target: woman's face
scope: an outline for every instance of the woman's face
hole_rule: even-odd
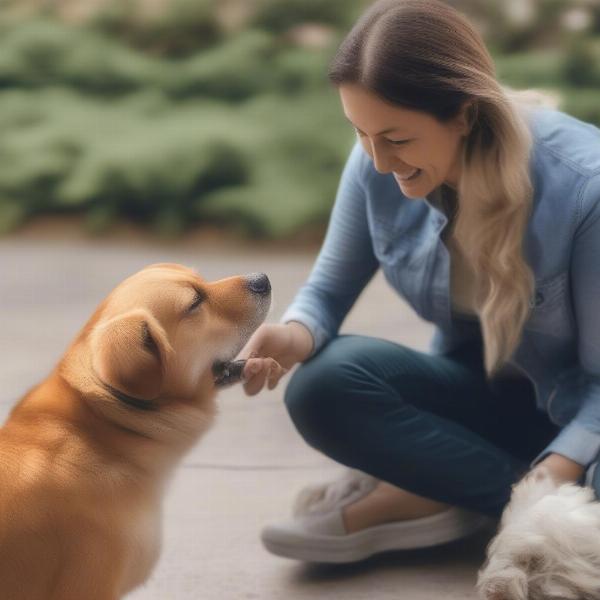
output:
[[[459,115],[451,121],[443,123],[427,113],[403,108],[388,103],[358,84],[343,84],[338,87],[345,114],[356,130],[363,147],[373,160],[376,170],[383,174],[392,173],[405,197],[422,198],[444,183],[456,189],[460,174],[460,148],[462,139],[469,131],[465,105]]]

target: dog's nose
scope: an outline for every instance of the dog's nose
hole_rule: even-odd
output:
[[[248,288],[253,292],[262,295],[266,295],[270,293],[271,289],[269,278],[263,273],[254,273],[246,276]]]

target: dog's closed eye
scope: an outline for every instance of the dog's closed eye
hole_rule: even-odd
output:
[[[196,294],[195,298],[193,302],[188,308],[187,313],[192,312],[197,308],[206,300],[206,296],[205,293],[200,290],[196,290]]]

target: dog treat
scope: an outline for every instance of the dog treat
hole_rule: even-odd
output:
[[[213,373],[215,377],[215,385],[218,387],[224,387],[241,381],[242,373],[247,360],[236,360],[238,361],[222,362],[216,363],[213,367]]]

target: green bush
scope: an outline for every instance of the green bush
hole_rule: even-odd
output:
[[[593,123],[600,128],[600,94],[597,88],[565,88],[560,91],[563,95],[563,102],[560,109],[584,121]]]
[[[363,0],[260,0],[252,28],[236,34],[224,34],[210,10],[216,0],[173,0],[172,21],[142,20],[133,0],[116,0],[89,26],[73,27],[49,18],[18,22],[0,18],[0,232],[14,228],[35,213],[79,212],[90,231],[103,231],[121,217],[151,224],[159,234],[172,236],[195,223],[217,222],[254,236],[283,237],[328,218],[344,162],[355,137],[344,119],[337,93],[326,81],[327,65],[335,48],[312,49],[295,46],[283,32],[299,22],[315,21],[339,27],[332,44],[352,21]],[[513,87],[555,89],[565,97],[562,109],[586,121],[600,124],[600,103],[597,37],[572,44],[565,59],[560,48],[495,55],[499,78]],[[554,19],[555,0],[551,0],[548,19]]]
[[[197,215],[204,220],[235,223],[238,229],[252,236],[284,237],[309,225],[326,222],[333,203],[341,171],[355,137],[341,114],[338,99],[334,91],[328,90],[285,101],[274,95],[257,98],[245,106],[243,115],[247,122],[261,125],[253,138],[245,138],[240,142],[248,152],[252,152],[253,164],[252,177],[245,186],[223,188],[200,199],[196,204]]]
[[[519,88],[558,86],[561,82],[560,52],[556,51],[543,50],[541,51],[494,56],[499,79]]]
[[[282,236],[325,217],[331,206],[341,169],[353,136],[340,114],[339,102],[333,90],[293,98],[265,94],[241,105],[229,107],[217,102],[180,102],[175,106],[159,94],[143,93],[107,103],[57,89],[34,93],[25,91],[0,93],[0,155],[4,168],[0,172],[0,219],[13,226],[30,213],[75,211],[86,214],[88,227],[98,231],[111,225],[115,219],[123,216],[152,224],[160,233],[173,235],[190,224],[208,220],[225,221],[251,233]],[[18,204],[23,212],[16,220],[13,207]]]
[[[252,25],[276,32],[282,32],[297,24],[307,22],[316,22],[330,25],[345,29],[351,26],[362,10],[370,2],[363,0],[329,0],[325,2],[321,0],[259,0],[257,10],[252,21]]]
[[[277,79],[277,89],[287,94],[302,93],[306,91],[323,89],[329,85],[327,79],[327,69],[332,53],[324,50],[297,48],[286,48],[278,54],[273,63],[273,70]]]
[[[563,100],[560,109],[580,119],[600,126],[600,92],[597,86],[600,85],[600,62],[597,57],[600,51],[599,45],[583,40],[574,43],[568,56],[559,51],[543,51],[495,57],[499,79],[514,87],[522,89],[537,88],[555,90],[562,96]]]
[[[188,56],[195,52],[211,47],[222,39],[223,29],[215,14],[218,0],[171,0],[166,5],[166,9],[149,18],[141,16],[138,3],[131,0],[114,0],[106,3],[99,12],[94,15],[89,24],[93,28],[120,39],[133,46],[144,51],[173,58],[178,58]]]
[[[238,100],[269,91],[275,84],[274,60],[277,50],[275,39],[268,33],[258,30],[249,30],[214,48],[173,66],[170,70],[165,69],[165,87],[168,93],[177,98],[196,95],[221,98],[227,100]]]
[[[4,167],[0,172],[0,200],[3,205],[17,200],[27,211],[97,211],[99,206],[119,207],[111,212],[158,223],[162,213],[177,212],[182,222],[188,217],[188,206],[199,196],[223,186],[241,184],[248,176],[248,162],[228,135],[226,125],[232,121],[230,114],[214,104],[197,105],[191,110],[172,111],[154,98],[142,96],[108,104],[56,90],[37,94],[12,92],[0,95],[0,113],[4,117],[0,124],[0,153]]]
[[[82,91],[100,93],[120,93],[132,91],[156,82],[158,64],[148,58],[117,44],[103,36],[44,20],[27,22],[19,26],[5,30],[0,38],[0,87],[41,87],[51,85],[67,85],[76,87]]]
[[[91,94],[116,96],[148,89],[160,90],[177,99],[193,96],[220,98],[229,101],[237,101],[277,89],[289,93],[297,93],[327,84],[325,77],[328,53],[323,50],[306,50],[285,45],[270,33],[255,29],[234,35],[208,50],[180,60],[154,59],[117,43],[104,35],[69,27],[51,21],[35,21],[8,30],[0,39],[0,88],[42,88],[46,86],[66,86]]]
[[[453,4],[460,10],[480,26],[485,33],[485,41],[487,46],[495,52],[503,54],[510,54],[521,53],[531,50],[537,50],[560,47],[565,33],[561,20],[563,14],[575,4],[582,5],[586,0],[537,0],[527,3],[532,9],[531,19],[525,22],[515,22],[510,13],[513,7],[497,0],[453,0]]]
[[[560,72],[565,83],[575,86],[588,87],[596,85],[600,85],[600,48],[589,40],[576,37],[571,42],[564,57],[560,63]]]

